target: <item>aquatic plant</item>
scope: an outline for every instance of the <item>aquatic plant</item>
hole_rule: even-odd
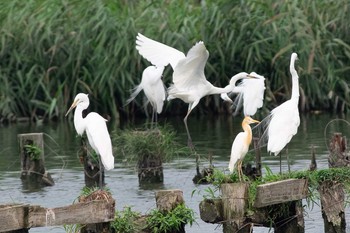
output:
[[[122,211],[116,211],[114,220],[111,224],[112,230],[113,228],[116,233],[130,233],[137,232],[138,228],[138,225],[134,222],[142,216],[139,212],[133,211],[132,210],[130,206],[124,206]]]

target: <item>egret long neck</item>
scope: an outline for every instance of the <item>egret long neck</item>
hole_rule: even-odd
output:
[[[242,127],[244,131],[247,135],[246,140],[245,138],[245,143],[249,146],[252,140],[252,132],[251,128],[248,123],[247,124],[244,120],[242,123]]]
[[[75,110],[74,115],[74,125],[77,132],[80,136],[82,136],[85,130],[85,121],[82,115],[82,113],[84,109],[78,105]]]
[[[292,76],[292,94],[291,98],[294,99],[298,99],[299,97],[299,78],[294,66],[295,60],[292,60],[290,66],[290,72]]]

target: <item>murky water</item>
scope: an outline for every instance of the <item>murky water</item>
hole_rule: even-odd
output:
[[[0,204],[11,203],[22,203],[37,204],[46,207],[58,207],[72,204],[79,195],[84,183],[82,167],[77,157],[77,152],[79,148],[79,143],[72,122],[63,122],[65,123],[39,125],[17,124],[6,126],[0,126],[0,184]],[[197,222],[192,227],[187,226],[187,232],[193,233],[212,232],[222,232],[222,227],[218,225],[206,224],[200,220],[198,209],[199,202],[203,199],[207,185],[194,185],[192,179],[195,174],[195,160],[191,157],[179,157],[168,163],[164,164],[164,184],[155,186],[139,186],[137,174],[134,165],[125,165],[116,154],[116,168],[111,171],[106,172],[106,181],[116,201],[117,210],[122,210],[124,206],[132,206],[134,210],[140,211],[144,214],[155,208],[154,192],[158,189],[183,189],[186,204],[196,212]],[[316,150],[318,168],[327,168],[327,142],[330,134],[336,131],[343,132],[349,139],[350,135],[350,126],[343,122],[334,122],[330,124],[325,136],[325,125],[337,117],[326,115],[311,115],[302,117],[298,133],[288,146],[292,170],[306,170],[310,164],[311,146],[315,146]],[[208,165],[207,157],[210,153],[213,157],[213,163],[216,168],[225,169],[228,165],[229,158],[232,142],[236,134],[241,131],[241,118],[221,117],[215,119],[206,117],[197,118],[193,113],[188,121],[192,137],[197,150],[201,155],[203,167]],[[46,187],[36,191],[30,190],[23,186],[20,177],[20,165],[17,140],[17,134],[30,132],[45,132],[45,141],[46,167],[51,174],[55,181],[55,185],[51,187]],[[307,233],[316,233],[323,232],[323,222],[320,209],[316,204],[314,208],[305,208],[305,224]],[[263,164],[268,166],[275,172],[279,172],[279,158],[274,157],[266,154],[266,148],[263,148],[262,160]],[[165,119],[169,124],[175,125],[183,144],[186,144],[186,135],[181,118]],[[65,232],[63,227],[48,227],[46,228],[33,228],[29,232]],[[350,207],[346,208],[346,219],[349,226],[350,223]],[[269,228],[260,228],[256,227],[254,232],[268,232]],[[283,163],[283,170],[287,171],[287,164],[284,158]],[[345,116],[346,120],[350,122],[350,116]]]

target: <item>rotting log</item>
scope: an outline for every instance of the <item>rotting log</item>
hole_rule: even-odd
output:
[[[109,201],[102,200],[98,201],[93,201],[82,203],[78,203],[64,207],[50,208],[46,208],[36,205],[12,205],[0,206],[0,219],[8,219],[0,227],[0,232],[17,230],[22,229],[28,229],[36,227],[58,226],[68,224],[85,224],[92,223],[109,222],[114,219],[115,209],[115,201],[113,200]],[[6,215],[6,218],[3,216]]]
[[[245,217],[245,213],[248,206],[248,183],[228,183],[221,185],[222,196],[223,216],[224,220],[223,225],[223,233],[236,232],[242,232],[240,233],[250,232],[250,225],[245,225],[244,223]]]
[[[254,203],[254,207],[258,208],[271,205],[276,204],[302,199],[307,197],[308,191],[308,184],[306,179],[289,179],[265,184],[257,186],[257,191],[256,198]]]
[[[50,186],[54,185],[54,181],[49,173],[46,171],[44,163],[44,150],[43,133],[32,133],[28,134],[18,134],[19,147],[21,162],[21,179],[24,186],[28,187],[28,189],[34,189],[38,188],[42,186]]]

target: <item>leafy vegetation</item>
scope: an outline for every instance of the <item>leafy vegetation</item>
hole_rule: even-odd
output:
[[[99,0],[90,2],[73,0],[32,1],[12,0],[0,1],[0,22],[1,26],[0,44],[0,120],[13,120],[19,117],[29,117],[33,120],[42,119],[58,119],[63,118],[65,111],[77,92],[89,93],[91,100],[90,109],[117,119],[121,116],[129,116],[140,112],[143,103],[137,100],[123,108],[131,90],[139,81],[143,70],[148,64],[135,50],[135,35],[139,32],[185,52],[196,42],[200,40],[204,41],[210,54],[206,71],[208,80],[218,86],[226,85],[230,77],[240,71],[254,71],[267,77],[266,99],[264,106],[270,109],[290,97],[291,85],[289,70],[290,54],[294,51],[298,53],[300,59],[296,66],[300,76],[301,110],[329,110],[344,112],[350,109],[350,84],[347,77],[350,66],[348,61],[350,57],[350,31],[348,24],[349,0],[322,1],[303,0],[278,2],[270,0],[246,1],[214,0],[202,1],[163,1],[159,0],[135,1],[125,1]],[[225,110],[218,96],[205,97],[196,112],[209,111],[220,112]],[[181,101],[172,101],[166,104],[165,114],[184,112],[186,107]],[[171,82],[171,68],[167,68],[164,75],[166,86]]]
[[[31,160],[35,161],[40,159],[41,158],[40,154],[41,156],[42,151],[39,147],[33,144],[26,144],[28,145],[24,145],[24,148],[26,152],[29,156],[30,160]]]
[[[113,144],[118,151],[118,154],[123,156],[125,161],[131,163],[138,161],[140,156],[145,156],[148,158],[157,158],[161,157],[162,161],[166,161],[172,158],[177,155],[189,153],[189,149],[180,145],[177,142],[175,132],[170,126],[167,125],[163,126],[159,126],[155,129],[151,130],[141,129],[143,130],[119,130],[113,133]]]
[[[157,209],[152,210],[150,214],[147,219],[148,228],[151,229],[151,233],[161,233],[179,231],[184,225],[189,223],[191,226],[195,220],[193,210],[187,207],[183,204],[180,204],[172,210],[167,213],[162,212]]]
[[[111,224],[112,230],[113,228],[116,233],[130,233],[137,232],[138,229],[136,223],[135,225],[135,220],[136,220],[142,216],[139,212],[132,211],[130,206],[125,206],[122,211],[116,211],[114,220]]]

